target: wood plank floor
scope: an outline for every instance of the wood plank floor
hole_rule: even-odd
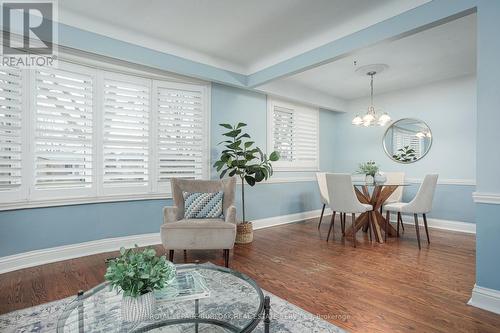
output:
[[[351,242],[343,240],[339,229],[335,229],[334,237],[328,244],[325,240],[328,228],[328,216],[318,232],[317,219],[255,231],[255,241],[249,245],[237,246],[231,256],[231,266],[255,279],[261,287],[288,301],[341,327],[354,332],[500,332],[500,316],[466,305],[475,281],[475,236],[431,229],[431,245],[424,244],[421,251],[417,249],[415,230],[409,226],[400,239],[391,239],[385,244],[372,244],[362,232],[358,233],[358,247],[354,249]],[[0,275],[0,314],[73,295],[80,289],[88,289],[102,282],[105,269],[104,259],[117,253],[106,253],[21,270]],[[187,260],[211,261],[222,265],[222,251],[188,251]],[[184,262],[181,250],[175,257],[175,262]]]

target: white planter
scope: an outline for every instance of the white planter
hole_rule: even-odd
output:
[[[154,314],[156,304],[156,300],[152,291],[148,293],[137,297],[123,296],[121,310],[123,320],[129,322],[135,322],[149,320]]]
[[[387,181],[387,177],[383,174],[376,174],[375,177],[375,182],[377,183],[381,183],[381,184],[386,182]]]
[[[365,179],[365,183],[368,184],[373,184],[374,182],[374,177],[370,175],[366,175]]]

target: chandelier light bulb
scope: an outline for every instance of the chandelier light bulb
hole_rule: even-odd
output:
[[[355,115],[357,116],[352,120],[352,124],[356,126],[358,126],[362,124],[363,124],[363,120],[359,115]]]

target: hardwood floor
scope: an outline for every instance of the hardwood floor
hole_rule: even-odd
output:
[[[255,232],[254,242],[249,245],[237,246],[231,254],[231,267],[247,274],[256,280],[261,287],[288,301],[341,327],[354,332],[500,332],[500,316],[466,305],[475,281],[475,236],[431,229],[431,246],[424,243],[420,252],[417,247],[415,230],[408,225],[402,237],[388,239],[386,244],[370,243],[366,234],[358,232],[358,247],[353,249],[351,241],[341,239],[340,222],[337,220],[334,236],[329,243],[325,242],[329,224],[329,217],[325,217],[321,229],[317,231],[317,219],[303,222],[259,230]],[[117,253],[106,253],[21,270],[0,275],[0,314],[77,294],[78,289],[88,289],[102,282],[105,269],[104,259]],[[211,261],[223,265],[222,251],[188,251],[187,260]],[[182,250],[175,254],[175,262],[184,262]]]

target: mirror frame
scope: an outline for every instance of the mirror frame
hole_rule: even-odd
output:
[[[402,164],[410,164],[418,162],[426,156],[432,147],[434,136],[431,129],[425,121],[419,119],[413,118],[408,118],[410,117],[406,118],[402,118],[395,121],[390,124],[385,131],[382,137],[382,144],[385,152],[388,157],[393,161]],[[431,140],[430,144],[428,148],[422,156],[418,159],[414,161],[407,162],[399,161],[393,158],[392,156],[388,151],[387,146],[386,148],[385,138],[389,130],[392,126],[398,122],[405,120],[412,120],[417,121],[422,123],[428,128],[431,135]]]

